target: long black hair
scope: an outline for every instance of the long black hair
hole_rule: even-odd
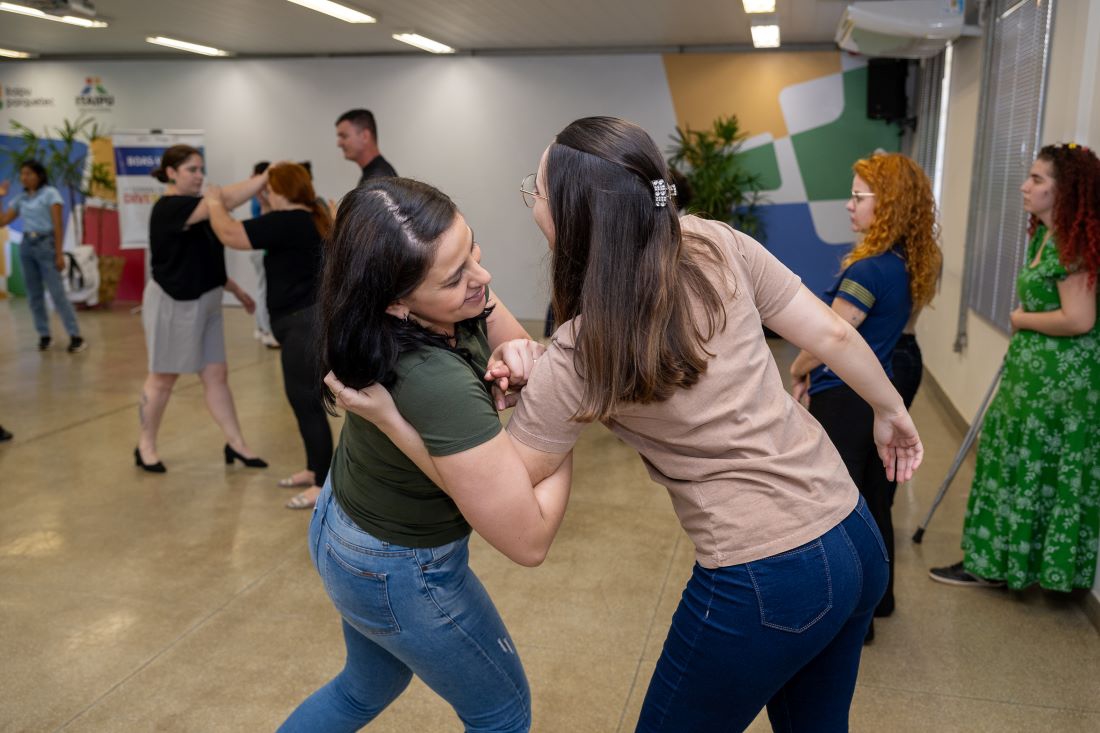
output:
[[[346,195],[340,204],[326,250],[319,297],[319,327],[321,374],[331,370],[341,382],[356,390],[377,382],[390,387],[395,377],[394,369],[402,353],[430,346],[456,351],[445,336],[425,329],[412,318],[401,319],[385,312],[388,306],[411,293],[425,278],[433,263],[441,236],[452,226],[459,212],[451,198],[429,184],[406,178],[375,178]],[[492,311],[491,306],[476,318],[460,322],[455,328],[472,329]],[[326,389],[323,396],[330,412],[336,404],[333,397]]]

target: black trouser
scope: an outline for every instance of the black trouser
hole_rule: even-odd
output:
[[[877,452],[873,437],[873,409],[848,386],[843,384],[812,395],[809,410],[823,427],[841,456],[856,486],[865,499],[886,545],[890,562],[890,572],[886,591],[875,612],[877,616],[889,615],[894,609],[894,536],[891,513],[897,482],[887,480],[885,469]]]
[[[315,474],[315,482],[319,487],[324,483],[332,460],[333,442],[327,415],[323,405],[321,387],[322,375],[318,374],[314,334],[316,305],[286,314],[271,317],[272,333],[281,346],[281,360],[285,393],[294,412],[306,450],[307,468]]]
[[[923,369],[922,355],[914,334],[902,334],[896,346],[892,356],[892,363],[894,375],[893,382],[902,398],[907,409],[911,406],[922,379]]]

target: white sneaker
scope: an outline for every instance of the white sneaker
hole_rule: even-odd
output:
[[[279,343],[271,333],[263,333],[260,339],[264,346],[270,349],[277,349],[281,348]]]

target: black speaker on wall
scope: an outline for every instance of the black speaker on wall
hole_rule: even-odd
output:
[[[867,115],[869,119],[884,120],[890,122],[903,121],[907,116],[907,105],[906,84],[909,62],[904,59],[870,59],[868,65],[867,90]]]

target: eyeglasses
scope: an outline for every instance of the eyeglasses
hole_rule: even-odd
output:
[[[862,200],[866,198],[872,198],[876,195],[872,192],[863,192],[851,191],[851,196],[849,201],[853,201],[858,204]]]
[[[535,190],[536,186],[536,174],[533,173],[528,175],[522,180],[520,188],[521,195],[525,204],[529,208],[533,208],[536,197],[548,201],[547,197],[539,193]]]

